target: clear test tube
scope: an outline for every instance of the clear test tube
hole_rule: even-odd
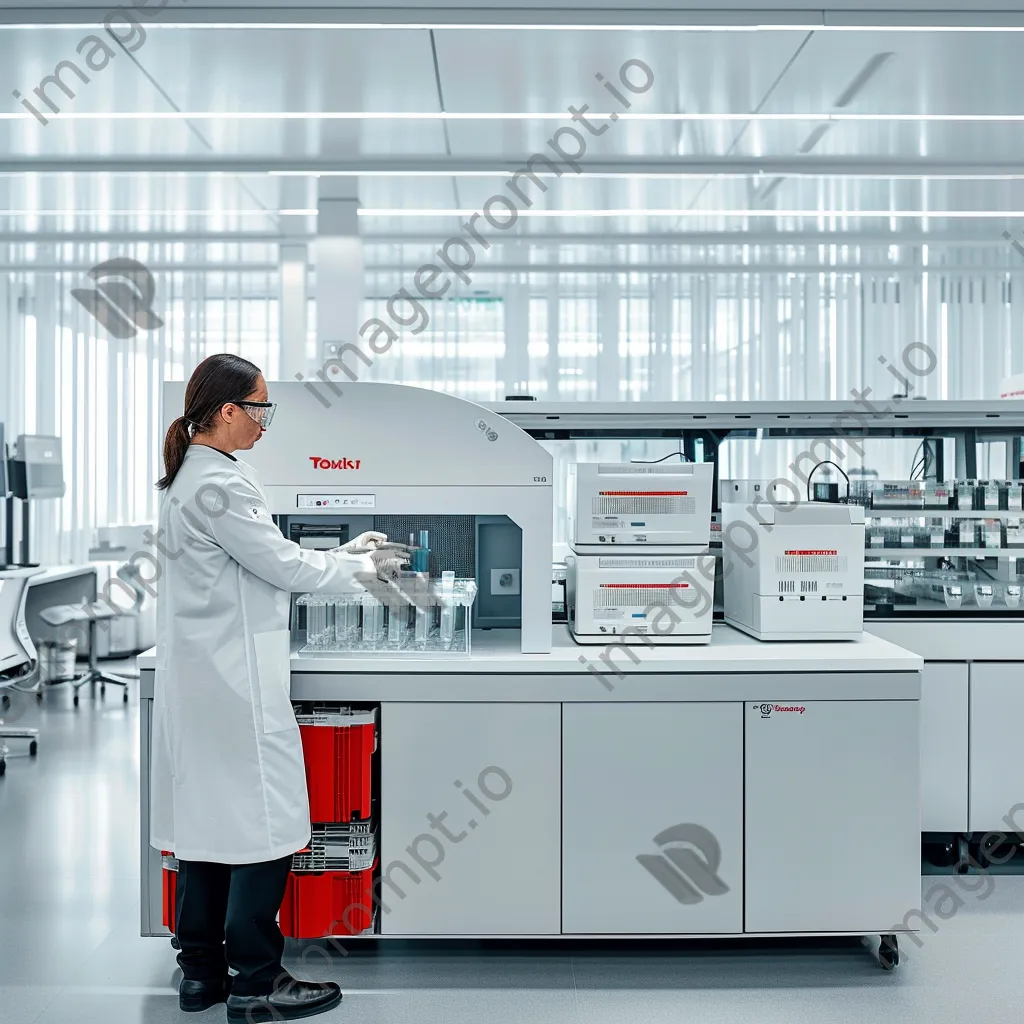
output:
[[[337,629],[337,600],[332,597],[323,598],[324,612],[324,627],[323,640],[320,646],[327,650],[336,649],[338,640]]]
[[[454,587],[454,572],[446,571],[441,574],[441,591],[440,636],[442,647],[446,650],[450,650],[454,640],[454,622],[455,610],[453,605]]]
[[[307,646],[315,649],[321,647],[325,641],[326,623],[326,611],[323,598],[311,594],[307,607]]]
[[[344,648],[351,648],[357,644],[359,639],[360,617],[360,605],[353,601],[347,601],[344,607],[344,616],[339,616],[339,620],[344,619]],[[342,637],[339,636],[339,644]]]
[[[417,648],[422,650],[426,648],[429,635],[433,609],[429,600],[429,579],[426,573],[417,573],[414,584],[415,630],[415,640]]]
[[[401,645],[406,629],[407,610],[404,604],[396,602],[388,605],[387,643],[391,647],[397,648]]]
[[[380,602],[370,598],[363,606],[363,618],[362,637],[364,644],[376,646],[382,641],[384,629],[384,607]]]

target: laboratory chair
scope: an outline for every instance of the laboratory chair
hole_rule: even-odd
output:
[[[38,666],[36,650],[29,636],[25,621],[25,605],[29,579],[36,572],[24,570],[0,571],[0,691],[31,692],[37,678]],[[8,692],[1,692],[0,697],[0,778],[5,774],[8,751],[5,739],[28,740],[28,755],[35,757],[38,749],[38,729],[5,724],[4,718],[12,705]]]
[[[73,703],[77,707],[79,703],[79,690],[86,685],[94,686],[99,682],[101,696],[105,693],[106,685],[124,686],[123,701],[127,703],[130,678],[101,670],[98,665],[97,646],[97,623],[122,617],[138,615],[145,596],[145,590],[136,568],[126,563],[117,570],[117,576],[133,591],[133,599],[130,607],[124,608],[106,599],[83,605],[68,604],[51,606],[40,611],[39,616],[48,624],[57,628],[86,624],[89,647],[88,669],[83,674],[67,680],[56,680],[45,685],[70,685],[74,692]],[[38,693],[38,699],[42,700],[43,692],[41,688]]]

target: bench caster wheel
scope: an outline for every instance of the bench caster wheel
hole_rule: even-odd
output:
[[[6,769],[6,761],[0,759],[0,777],[4,776]]]
[[[38,752],[38,745],[37,741],[33,740],[29,746],[29,757],[35,757]]]
[[[123,695],[123,703],[127,704],[129,700],[127,686],[124,690]]]
[[[38,703],[42,703],[44,696],[42,692],[37,692],[36,697],[36,699]]]
[[[73,698],[73,705],[76,707],[80,706],[79,705],[79,697],[76,693]]]
[[[100,691],[101,697],[106,695],[105,694],[105,685],[101,684]]]
[[[882,935],[878,954],[879,963],[883,970],[892,971],[900,964],[897,937],[894,935]]]

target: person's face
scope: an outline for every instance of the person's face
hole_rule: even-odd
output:
[[[221,415],[228,428],[228,440],[234,450],[250,450],[262,435],[264,429],[241,405],[229,404],[222,408]],[[243,399],[248,402],[268,402],[268,389],[264,378],[260,375],[253,391]]]

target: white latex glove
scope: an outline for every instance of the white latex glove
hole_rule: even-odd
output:
[[[387,542],[387,535],[373,531],[367,531],[337,548],[335,550],[347,553],[363,552],[367,550],[373,550],[379,545]]]
[[[410,559],[407,552],[396,547],[378,551],[372,551],[369,556],[374,564],[378,580],[388,582],[398,579],[402,566],[409,564]]]

